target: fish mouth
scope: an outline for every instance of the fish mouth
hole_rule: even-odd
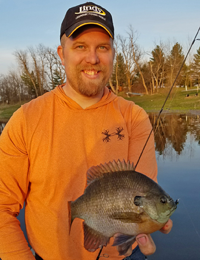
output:
[[[179,200],[178,198],[175,202],[176,205],[180,204],[179,203],[180,198]]]
[[[179,199],[177,199],[174,203],[174,204],[170,211],[167,215],[167,216],[171,216],[176,209],[177,209],[177,205],[179,204]]]

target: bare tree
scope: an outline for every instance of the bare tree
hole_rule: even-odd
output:
[[[36,81],[33,73],[31,73],[30,65],[29,62],[28,55],[27,51],[26,51],[18,50],[20,51],[15,51],[15,53],[14,54],[19,64],[22,69],[27,75],[29,78],[31,82],[33,87],[34,87],[36,97],[40,96],[39,95]]]
[[[62,65],[61,61],[57,53],[54,49],[47,47],[45,49],[45,56],[46,74],[48,78],[50,85],[50,89],[52,89],[56,87],[58,83],[61,84],[63,84],[64,83],[66,78],[64,69]],[[58,80],[55,80],[55,75],[57,75]]]
[[[155,85],[155,75],[153,71],[152,65],[152,61],[150,59],[149,64],[149,65],[151,76],[151,85],[152,83],[151,93],[154,93]]]
[[[19,101],[21,103],[24,96],[24,94],[23,83],[20,77],[17,73],[18,72],[12,71],[10,71],[8,75],[8,76],[10,80],[10,84],[11,84],[14,91],[13,92],[14,96],[13,97],[13,101]]]
[[[116,59],[115,68],[115,74],[116,86],[115,93],[118,94],[119,88],[118,73],[118,63],[119,47],[119,40],[117,36],[116,39],[114,43],[115,49],[115,61]]]
[[[132,46],[129,40],[129,39],[126,38],[120,35],[116,36],[118,37],[122,54],[124,59],[126,70],[125,72],[127,80],[128,88],[129,91],[133,91],[131,89],[131,78],[133,78],[135,76],[136,72],[135,64],[133,58],[132,50]]]
[[[12,103],[20,102],[20,104],[23,98],[24,100],[23,89],[23,84],[21,79],[19,75],[14,71],[10,71],[7,75],[1,75],[0,80],[0,101],[7,104]]]
[[[132,59],[133,57],[134,62],[136,65],[141,77],[144,88],[145,88],[146,94],[148,94],[148,90],[146,85],[144,76],[143,75],[140,64],[141,52],[139,49],[139,48],[136,42],[137,38],[136,36],[136,32],[134,31],[132,26],[130,24],[129,28],[129,32],[128,33],[129,37],[129,41],[131,53]]]
[[[36,50],[32,47],[31,47],[28,49],[30,54],[30,56],[32,59],[33,68],[34,74],[36,77],[36,81],[38,86],[38,90],[37,91],[39,95],[42,95],[44,92],[45,73],[44,72],[44,54],[41,44]]]
[[[154,49],[151,53],[152,53],[152,56],[149,63],[150,65],[151,77],[152,75],[153,93],[155,88],[154,86],[156,86],[156,92],[158,92],[158,87],[159,87],[163,86],[164,80],[165,63],[164,46],[162,42],[161,41],[160,45],[156,45]]]
[[[14,54],[19,64],[22,69],[22,78],[25,84],[29,87],[29,91],[30,95],[35,95],[36,97],[43,94],[45,92],[50,90],[54,88],[58,85],[64,83],[65,79],[65,72],[59,57],[56,51],[41,44],[35,48],[30,47],[25,51],[20,50],[15,52]]]

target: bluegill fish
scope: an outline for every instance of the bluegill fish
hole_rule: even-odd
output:
[[[162,228],[168,220],[177,207],[178,201],[174,202],[172,198],[155,182],[146,176],[134,170],[134,165],[129,162],[115,161],[91,167],[87,173],[87,187],[84,192],[84,194],[72,202],[68,202],[71,210],[71,224],[76,217],[84,220],[83,224],[84,232],[84,248],[92,252],[102,246],[106,246],[113,235],[120,232],[115,238],[113,246],[119,246],[119,253],[123,256],[134,241],[137,235],[143,233],[150,234]]]

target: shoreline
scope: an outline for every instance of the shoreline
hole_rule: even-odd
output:
[[[199,115],[200,117],[200,110],[163,110],[161,114],[161,115],[164,114],[176,114],[174,113],[179,114],[194,115]],[[153,113],[157,114],[161,111],[157,110],[146,110],[147,113]],[[10,118],[6,119],[4,118],[0,118],[0,123],[7,123]]]
[[[8,119],[3,118],[1,119],[0,117],[0,123],[7,123],[10,118]]]
[[[180,114],[185,114],[190,115],[188,114],[195,115],[200,115],[200,110],[163,110],[161,114],[175,114],[173,113]],[[150,113],[158,113],[161,111],[157,110],[148,110],[145,112]]]

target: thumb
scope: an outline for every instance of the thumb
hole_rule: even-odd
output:
[[[145,255],[150,255],[154,253],[155,253],[156,249],[156,248],[155,244],[153,240],[149,234],[148,235],[144,234],[141,234],[137,236],[136,239],[137,242],[141,252]]]

